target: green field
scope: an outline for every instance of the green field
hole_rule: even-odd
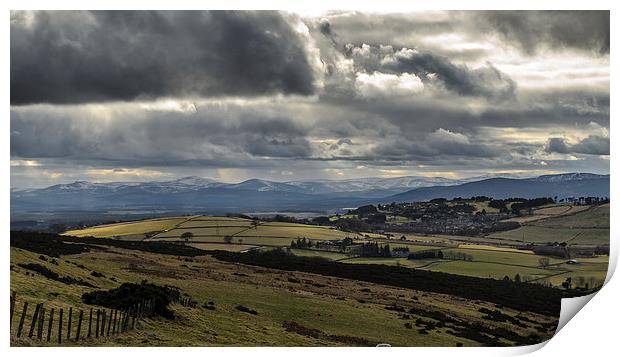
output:
[[[359,234],[340,231],[331,227],[282,222],[255,221],[241,218],[200,216],[143,221],[101,226],[66,232],[71,235],[105,237],[115,236],[125,239],[143,239],[145,232],[162,231],[148,239],[158,241],[179,241],[184,232],[192,232],[191,244],[202,249],[211,250],[217,249],[233,251],[241,251],[256,247],[289,247],[292,241],[303,237],[313,240],[330,240],[351,237],[355,243],[377,242],[381,245],[388,244],[391,248],[408,247],[410,252],[441,249],[445,253],[465,253],[472,257],[473,261],[423,260],[409,260],[405,258],[365,258],[349,256],[336,252],[294,249],[292,253],[302,256],[316,256],[353,264],[357,263],[395,265],[465,275],[500,279],[507,275],[512,278],[516,275],[559,286],[567,277],[603,280],[606,274],[608,257],[596,257],[597,261],[584,261],[578,265],[566,265],[563,259],[549,258],[551,266],[543,270],[539,261],[541,257],[532,252],[497,246],[496,244],[518,245],[525,243],[565,242],[576,245],[592,245],[609,244],[609,205],[598,207],[588,208],[569,206],[551,206],[538,210],[555,217],[530,222],[515,230],[495,233],[486,237],[464,237],[460,236],[404,234],[407,240],[399,240],[403,234],[393,233],[393,240],[378,234]],[[225,243],[225,236],[230,236],[230,243]]]
[[[551,275],[549,271],[541,269],[525,267],[517,267],[509,265],[482,262],[450,261],[445,261],[422,268],[422,269],[453,274],[473,276],[487,278],[502,279],[505,275],[512,279],[518,273],[521,277],[528,276],[532,276],[538,278]]]
[[[319,257],[331,260],[340,260],[349,258],[350,256],[345,254],[336,252],[324,251],[304,249],[291,249],[290,251],[294,254],[298,256],[313,257]]]
[[[609,212],[609,204],[598,206],[593,206],[586,209],[581,208],[575,209],[571,209],[568,213],[553,217],[538,220],[530,222],[525,222],[523,226],[514,230],[492,233],[488,238],[508,240],[517,242],[534,243],[567,243],[573,245],[608,245],[610,237],[609,226],[610,219]],[[556,210],[560,208],[552,207]]]
[[[400,266],[454,274],[488,278],[501,279],[507,276],[513,279],[517,273],[524,280],[532,280],[550,283],[558,287],[568,277],[582,277],[586,279],[593,278],[599,285],[606,278],[608,256],[578,259],[581,264],[574,265],[566,264],[566,259],[561,259],[536,255],[529,251],[519,251],[512,249],[480,245],[463,248],[454,248],[419,246],[408,245],[412,251],[427,250],[440,250],[445,253],[455,252],[468,254],[474,261],[452,261],[444,259],[431,259],[411,260],[404,258],[371,258],[361,257],[342,260],[343,263],[360,264],[378,264]],[[542,268],[540,258],[546,258],[550,261],[548,266]]]
[[[606,205],[594,206],[588,209],[583,210],[573,215],[565,215],[548,219],[535,223],[536,226],[544,227],[557,228],[609,228],[610,224],[610,204],[604,204]]]
[[[592,228],[588,229],[568,228],[555,228],[530,225],[523,226],[514,230],[494,233],[488,236],[489,238],[509,240],[517,242],[528,243],[551,243],[556,242],[560,243],[564,242],[572,244],[589,245],[602,245],[609,244],[609,229],[604,229]]]

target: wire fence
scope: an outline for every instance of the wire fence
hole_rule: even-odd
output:
[[[10,303],[10,333],[11,339],[26,339],[60,345],[64,343],[80,341],[90,339],[101,339],[125,333],[136,328],[136,322],[151,316],[154,312],[154,303],[152,299],[143,300],[126,309],[107,309],[101,308],[75,309],[67,304],[63,307],[59,307],[58,304],[48,305],[41,303],[35,303],[24,300],[18,301],[16,292],[11,292]]]

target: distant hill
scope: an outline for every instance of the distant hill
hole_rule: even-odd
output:
[[[368,178],[345,180],[316,180],[281,182],[253,179],[238,183],[224,183],[197,177],[190,177],[169,181],[94,183],[83,181],[56,185],[41,189],[11,190],[11,225],[32,226],[32,221],[38,221],[42,224],[67,221],[71,216],[74,221],[99,221],[104,217],[108,219],[121,219],[192,213],[210,214],[272,212],[332,212],[347,207],[354,207],[382,202],[407,202],[429,200],[435,198],[469,197],[483,195],[499,198],[512,197],[531,198],[545,196],[609,196],[609,175],[574,174],[550,175],[524,179],[508,178],[489,178],[473,181],[409,176],[394,178]]]
[[[586,196],[609,197],[610,185],[610,175],[600,175],[584,173],[569,173],[571,174],[546,175],[533,178],[519,179],[503,178],[493,178],[446,187],[442,186],[425,187],[386,197],[382,202],[405,202],[424,201],[436,198],[444,198],[451,199],[457,197],[487,196],[497,198],[520,197],[524,198],[547,197],[556,197],[561,198]]]

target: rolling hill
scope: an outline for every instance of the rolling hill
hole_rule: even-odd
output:
[[[588,196],[609,197],[610,180],[608,175],[582,174],[562,174],[560,175],[547,175],[534,178],[521,179],[501,178],[493,178],[446,187],[439,186],[419,188],[385,198],[382,202],[405,202],[424,201],[436,198],[443,198],[450,199],[458,197],[487,196],[497,198],[522,197],[522,198],[553,197],[557,196],[559,198]]]
[[[95,221],[164,216],[179,214],[219,214],[233,212],[313,212],[319,214],[341,210],[345,207],[354,207],[382,202],[407,202],[429,200],[435,198],[469,197],[483,195],[497,198],[516,197],[528,198],[546,196],[570,197],[589,196],[609,196],[609,175],[577,174],[550,175],[523,179],[499,177],[472,181],[417,177],[413,176],[393,178],[367,178],[337,181],[327,180],[279,182],[255,179],[233,184],[195,177],[188,177],[171,181],[94,183],[83,181],[56,185],[41,189],[11,190],[11,220],[14,227],[25,221],[21,226],[48,224],[57,221],[91,222]]]

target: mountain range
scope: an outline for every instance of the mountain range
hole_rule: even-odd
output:
[[[211,214],[233,212],[334,212],[347,207],[388,202],[404,202],[421,201],[439,198],[469,197],[483,195],[496,198],[519,197],[529,198],[538,197],[552,197],[609,196],[609,176],[585,173],[570,173],[526,178],[504,177],[481,177],[459,180],[437,177],[425,177],[411,176],[391,178],[370,178],[339,180],[315,180],[280,182],[252,179],[238,183],[225,183],[198,177],[189,177],[168,181],[95,183],[82,181],[36,189],[11,190],[11,221],[49,213],[58,215],[79,212],[94,212],[107,213],[111,212],[174,213],[207,213]]]

